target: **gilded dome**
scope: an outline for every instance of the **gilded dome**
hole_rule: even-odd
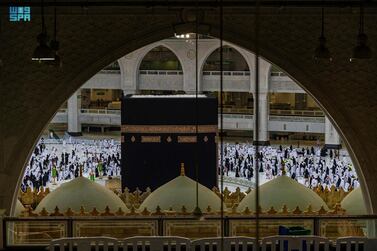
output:
[[[341,202],[341,207],[346,210],[346,214],[353,215],[362,215],[367,214],[367,209],[366,211],[365,203],[362,192],[361,187],[357,188],[351,192],[346,196],[344,198]]]
[[[128,211],[125,204],[123,202],[117,195],[110,190],[84,177],[78,177],[69,182],[63,184],[49,194],[40,202],[35,211],[40,212],[44,207],[49,212],[53,212],[56,206],[59,208],[60,212],[65,212],[69,208],[76,212],[80,211],[82,205],[86,211],[91,211],[95,207],[99,211],[104,211],[107,205],[113,213],[120,208],[125,212]]]
[[[188,212],[192,212],[194,210],[196,203],[196,182],[190,178],[184,175],[184,170],[181,170],[181,175],[166,183],[158,188],[149,195],[140,206],[139,210],[144,210],[145,207],[150,211],[155,211],[158,205],[162,210],[169,210],[171,209],[175,211],[180,212],[184,205]],[[198,193],[199,205],[200,209],[204,212],[209,206],[213,211],[220,211],[221,205],[221,201],[219,197],[212,191],[206,187],[198,183]]]
[[[301,211],[305,211],[310,204],[315,212],[320,209],[322,205],[325,210],[329,210],[326,204],[319,195],[318,196],[315,192],[294,180],[287,176],[280,176],[260,186],[259,190],[260,192],[260,205],[263,211],[268,211],[272,206],[277,211],[281,210],[285,204],[289,210],[294,210],[298,206]],[[255,190],[253,190],[241,201],[238,207],[238,211],[240,212],[244,211],[247,206],[250,210],[255,211]]]

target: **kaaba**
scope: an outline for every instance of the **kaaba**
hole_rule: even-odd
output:
[[[216,137],[218,129],[217,98],[203,95],[197,97],[191,95],[148,96],[138,95],[129,95],[122,98],[122,110],[121,146],[122,156],[121,160],[122,190],[127,187],[132,191],[138,188],[144,190],[149,187],[153,190],[180,175],[180,165],[184,163],[186,175],[195,180],[197,176],[199,182],[211,189],[217,185],[217,150]]]

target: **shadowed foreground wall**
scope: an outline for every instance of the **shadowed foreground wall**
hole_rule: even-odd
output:
[[[89,8],[59,9],[60,16],[58,21],[59,31],[58,37],[61,44],[60,54],[63,60],[63,67],[59,69],[30,61],[32,52],[36,45],[36,36],[40,31],[40,21],[37,8],[33,8],[32,23],[9,23],[6,15],[1,16],[0,55],[3,63],[0,69],[0,191],[0,208],[10,209],[15,190],[25,163],[40,133],[63,102],[88,79],[105,66],[120,57],[140,47],[173,35],[172,23],[177,22],[177,12],[173,10],[159,9]],[[312,58],[313,51],[316,46],[320,30],[320,9],[309,10],[284,8],[279,10],[264,10],[260,17],[260,55],[282,68],[319,102],[342,135],[355,163],[360,167],[359,176],[363,184],[363,190],[371,195],[366,201],[376,212],[377,208],[377,115],[377,73],[376,54],[372,60],[350,63],[348,59],[356,40],[358,15],[349,8],[331,9],[326,17],[326,31],[329,47],[334,55],[335,60],[331,63],[317,63]],[[224,39],[255,52],[253,32],[254,17],[245,10],[228,10],[224,14]],[[366,29],[371,47],[377,52],[377,10],[366,10]],[[211,35],[218,37],[218,13],[214,10],[206,12],[205,23],[211,24]],[[48,32],[52,35],[52,15],[47,15]],[[7,9],[2,9],[2,13],[7,13]]]

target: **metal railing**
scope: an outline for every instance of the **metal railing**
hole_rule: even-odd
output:
[[[225,114],[224,113],[223,118],[228,119],[252,119],[253,117],[253,115],[243,114]],[[220,117],[221,115],[222,114],[217,115]]]
[[[319,110],[293,110],[295,109],[290,110],[274,109],[270,109],[269,115],[273,115],[292,116],[299,116],[320,117],[324,117],[325,115],[323,111]],[[228,107],[224,107],[223,109],[224,113],[231,114],[252,114],[253,112],[253,108],[240,108]]]
[[[181,70],[141,70],[140,69],[139,74],[144,75],[183,75],[183,71]]]
[[[286,121],[305,121],[320,122],[324,122],[324,117],[325,115],[323,111],[317,110],[283,110],[271,109],[269,114],[271,114],[270,119],[275,121],[279,120]],[[229,115],[233,118],[252,118],[253,110],[252,108],[225,108],[223,109],[225,117],[231,118],[227,115]],[[114,115],[121,115],[121,110],[101,109],[80,109],[81,114],[101,114],[105,115],[109,114]],[[67,108],[58,109],[58,113],[67,113]]]
[[[194,239],[220,235],[219,229],[223,226],[224,236],[246,236],[255,237],[256,231],[255,222],[256,218],[254,214],[246,215],[227,215],[223,220],[223,225],[219,216],[204,215],[200,220],[190,214],[185,216],[154,215],[148,216],[139,215],[121,216],[103,216],[99,217],[87,216],[26,217],[6,217],[2,218],[3,228],[3,237],[5,248],[28,246],[44,247],[53,239],[65,237],[82,237],[107,236],[115,238],[123,238],[135,236],[180,236]],[[301,226],[309,230],[311,234],[328,238],[334,240],[340,237],[348,236],[351,232],[366,236],[373,237],[377,221],[377,215],[348,216],[344,215],[304,215],[291,214],[287,215],[277,214],[272,215],[261,214],[259,218],[259,227],[264,231],[260,231],[260,238],[278,234],[280,226],[290,227],[295,226]]]
[[[280,72],[274,71],[275,72],[271,72],[270,75],[273,76],[287,76],[284,72]]]
[[[141,70],[140,69],[139,74],[146,75],[183,75],[183,71],[169,70]],[[225,76],[250,76],[250,71],[224,71],[223,74]],[[104,69],[100,71],[100,73],[107,74],[120,74],[120,69]],[[220,75],[220,71],[203,71],[203,75],[212,75],[216,76]],[[271,72],[270,76],[288,76],[283,72]]]
[[[325,115],[323,111],[319,110],[284,110],[274,109],[270,109],[270,115],[274,115],[293,116],[301,116],[320,117],[324,117]]]
[[[86,139],[71,137],[71,139],[68,135],[64,135],[63,138],[56,139],[52,138],[44,138],[43,142],[46,144],[63,144],[63,142],[68,145],[75,144],[82,144],[82,143],[86,145],[100,146],[101,142],[103,142],[103,140],[90,139]],[[117,137],[113,137],[115,138],[113,139],[115,143],[120,144],[120,140],[117,139]],[[39,143],[41,142],[40,140]]]
[[[121,110],[117,110],[101,109],[80,109],[80,112],[83,114],[102,114],[109,115],[107,114],[116,115],[121,115]]]
[[[323,123],[325,122],[325,118],[323,117],[309,117],[289,116],[276,116],[270,115],[269,118],[270,121],[276,121],[295,122],[302,122],[319,123]],[[222,116],[226,119],[253,119],[253,115],[237,114],[225,114]]]
[[[140,69],[139,74],[144,75],[183,75],[183,71],[179,70],[141,70]],[[250,72],[248,71],[224,71],[223,74],[225,76],[250,76]],[[218,76],[220,75],[220,71],[203,71],[203,75],[206,76],[210,76],[208,75],[214,76]]]
[[[325,118],[323,117],[309,117],[291,116],[269,116],[269,120],[272,121],[277,121],[294,122],[304,122],[319,123],[323,123],[325,122]]]
[[[223,71],[223,76],[250,76],[250,71]],[[203,76],[217,76],[221,75],[220,71],[203,71]]]

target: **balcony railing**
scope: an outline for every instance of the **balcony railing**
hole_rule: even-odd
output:
[[[275,77],[280,76],[282,77],[283,76],[288,76],[283,72],[278,72],[274,71],[276,72],[270,72],[272,73],[269,75],[273,76],[277,76]]]
[[[269,118],[270,121],[276,121],[293,122],[297,122],[316,123],[324,123],[325,121],[324,117],[310,117],[290,116],[276,116],[270,115]],[[224,114],[224,119],[253,119],[253,115],[241,114]],[[220,113],[219,116],[220,118]]]
[[[248,71],[223,71],[223,76],[250,76],[250,72]],[[217,76],[221,75],[221,72],[219,71],[203,71],[203,76]]]
[[[270,109],[270,115],[292,116],[297,116],[320,117],[324,117],[325,115],[323,111],[319,110],[286,110],[274,109]],[[224,113],[229,114],[253,114],[253,109],[251,108],[240,108],[228,107],[224,107],[223,109]]]
[[[302,122],[319,123],[323,123],[325,122],[325,118],[323,117],[309,117],[291,116],[270,116],[269,119],[271,121],[280,121],[291,122]]]
[[[141,70],[140,69],[139,74],[144,75],[183,75],[183,71],[179,70]]]
[[[270,111],[270,115],[279,116],[279,118],[290,117],[295,117],[293,116],[302,117],[321,117],[321,121],[323,120],[325,115],[323,111],[317,110],[285,110],[271,109]],[[121,114],[121,110],[98,109],[80,109],[80,112],[84,114],[110,114],[119,115]],[[251,108],[228,108],[224,107],[223,110],[224,114],[230,114],[237,115],[235,114],[248,115],[252,115],[253,113],[253,109]],[[58,113],[67,113],[67,108],[63,108],[58,110]],[[220,109],[218,111],[220,114]]]
[[[139,74],[146,75],[183,75],[183,71],[167,70],[141,70],[140,69]],[[223,75],[226,76],[250,76],[250,71],[223,71]],[[120,69],[104,69],[100,71],[100,73],[107,74],[120,74]],[[216,76],[220,75],[220,71],[203,71],[203,75],[206,76],[211,75]],[[281,76],[279,77],[288,76],[283,72],[271,72],[271,74],[269,75],[276,77]]]
[[[270,115],[275,115],[298,116],[302,116],[319,117],[324,117],[325,115],[323,111],[319,110],[285,110],[271,109],[270,111]]]
[[[106,114],[117,115],[121,115],[121,110],[117,110],[101,109],[80,109],[80,112],[83,114]]]
[[[222,116],[226,119],[252,119],[253,117],[253,115],[241,114],[225,114]],[[218,116],[220,117],[220,113]]]
[[[139,74],[144,75],[183,75],[183,71],[167,70],[141,70],[140,69]],[[248,71],[223,71],[223,76],[250,76],[250,72]],[[218,76],[220,75],[220,71],[203,71],[203,75],[206,76]]]

